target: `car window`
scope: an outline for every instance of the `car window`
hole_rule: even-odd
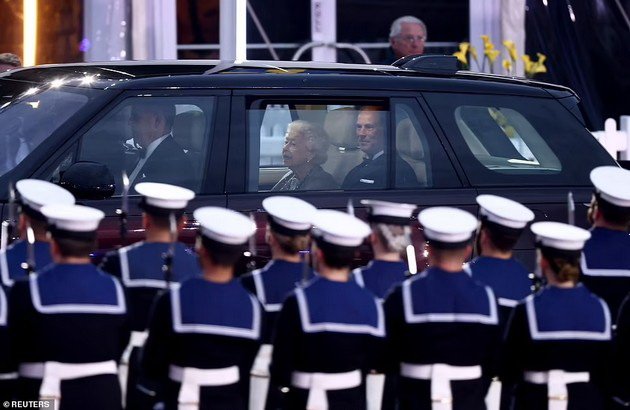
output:
[[[15,99],[0,109],[0,176],[12,169],[23,160],[55,131],[60,126],[84,106],[99,91],[82,88],[53,87],[44,89],[31,88]]]
[[[81,137],[78,161],[92,161],[105,164],[113,175],[116,182],[116,195],[122,192],[122,173],[126,171],[132,186],[140,182],[161,182],[183,186],[199,192],[204,175],[207,155],[210,142],[213,117],[214,97],[197,96],[195,97],[137,97],[125,99],[93,126]]]
[[[410,106],[402,104],[394,110],[396,125],[395,131],[390,125],[391,110],[385,102],[350,101],[346,100],[309,101],[302,100],[272,101],[254,100],[248,110],[249,133],[248,191],[295,191],[385,189],[392,187],[403,188],[419,188],[433,186],[432,175],[426,168],[431,161],[429,144],[422,127]],[[453,171],[450,177],[457,181]],[[388,137],[395,134],[395,140]]]
[[[395,184],[396,188],[429,188],[436,187],[445,188],[462,186],[451,163],[425,117],[418,112],[418,107],[414,100],[396,99],[392,105],[394,113],[394,121],[396,141],[397,162]],[[413,177],[409,178],[408,168],[411,168]]]
[[[589,185],[588,171],[598,165],[611,164],[612,159],[578,120],[555,99],[492,95],[484,96],[477,95],[426,93],[425,97],[459,158],[468,178],[473,185],[484,186],[513,184],[518,185]]]

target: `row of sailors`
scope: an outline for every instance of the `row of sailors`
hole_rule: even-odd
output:
[[[65,409],[117,409],[125,402],[128,409],[152,408],[160,400],[169,408],[366,408],[461,409],[485,409],[484,398],[494,375],[503,381],[502,408],[598,409],[612,396],[620,406],[629,401],[630,302],[620,303],[630,290],[630,240],[627,229],[630,218],[630,172],[605,166],[590,173],[595,191],[589,214],[594,227],[591,231],[553,222],[538,222],[531,227],[537,239],[539,273],[548,285],[533,296],[526,270],[512,257],[511,250],[533,215],[526,207],[502,197],[480,195],[480,222],[464,211],[443,207],[424,209],[418,216],[427,244],[430,268],[405,280],[406,267],[399,255],[410,241],[409,221],[415,206],[368,200],[369,225],[345,213],[316,209],[295,197],[271,197],[262,202],[269,217],[266,237],[274,258],[264,268],[234,280],[234,268],[256,227],[248,218],[227,209],[206,207],[193,212],[200,226],[195,248],[198,258],[179,242],[170,248],[169,215],[174,214],[181,230],[192,191],[162,184],[138,183],[148,240],[108,254],[99,269],[89,262],[102,212],[77,205],[65,190],[42,181],[19,181],[22,232],[30,228],[35,234],[34,259],[39,272],[18,280],[28,250],[24,240],[0,252],[0,271],[3,283],[0,302],[0,397],[24,399],[53,398]],[[350,272],[355,252],[368,236],[376,258],[366,267]],[[165,290],[162,269],[162,254],[174,251],[171,282]],[[299,256],[312,237],[312,270]],[[481,255],[465,266],[474,242]],[[383,380],[373,373],[386,374],[384,386],[374,387]],[[52,239],[51,246],[45,242],[46,231]],[[616,345],[612,327],[617,320]]]

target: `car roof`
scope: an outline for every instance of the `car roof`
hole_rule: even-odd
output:
[[[435,72],[409,69],[391,65],[351,64],[339,63],[292,61],[245,61],[239,62],[215,60],[152,60],[146,61],[120,61],[56,64],[22,68],[0,74],[0,78],[38,83],[43,83],[62,78],[69,83],[89,76],[93,78],[90,88],[107,88],[114,85],[118,88],[211,88],[216,87],[239,88],[289,87],[306,88],[349,88],[366,89],[366,82],[369,82],[369,89],[425,90],[441,90],[480,91],[549,96],[549,92],[556,97],[575,95],[570,88],[523,78],[465,71]],[[263,75],[264,83],[260,82]]]

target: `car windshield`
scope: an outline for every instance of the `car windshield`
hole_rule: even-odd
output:
[[[99,90],[80,87],[63,87],[53,86],[45,88],[30,88],[18,97],[0,107],[0,176],[4,175],[20,163],[58,128],[97,94]]]

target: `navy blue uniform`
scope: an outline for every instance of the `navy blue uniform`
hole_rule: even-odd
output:
[[[236,279],[224,284],[207,281],[200,277],[194,277],[186,280],[158,298],[150,321],[149,334],[142,357],[142,366],[147,376],[160,382],[164,387],[163,395],[167,409],[176,409],[182,380],[182,370],[188,368],[211,370],[236,376],[236,380],[221,376],[206,378],[206,383],[213,382],[215,386],[205,386],[201,383],[198,400],[200,409],[246,409],[248,404],[249,386],[249,372],[260,345],[261,327],[261,307],[254,297],[247,292]]]
[[[400,409],[431,409],[433,397],[446,398],[436,389],[440,386],[450,388],[454,409],[485,409],[484,398],[496,368],[496,352],[500,342],[499,317],[495,298],[492,289],[475,281],[465,272],[448,272],[432,267],[398,285],[385,301],[387,329],[387,381],[384,405],[393,406],[395,401],[393,394],[397,395]]]
[[[401,261],[392,261],[372,260],[366,266],[353,270],[353,276],[356,282],[361,286],[369,290],[378,298],[382,300],[394,286],[402,282],[405,278],[407,270],[407,265]]]
[[[602,298],[609,306],[613,319],[616,318],[621,303],[630,290],[630,233],[622,231],[596,227],[591,230],[591,237],[585,244],[581,261],[582,275],[581,281],[593,292]]]
[[[257,297],[264,309],[264,331],[262,339],[262,344],[271,344],[272,334],[280,310],[285,299],[300,283],[303,279],[304,271],[304,264],[300,262],[290,262],[282,260],[271,260],[264,268],[253,271],[241,277],[241,282],[245,288]],[[307,269],[308,279],[312,278],[312,270],[309,266]]]
[[[513,386],[515,409],[547,409],[549,396],[568,395],[568,410],[604,408],[603,393],[607,385],[606,376],[611,344],[611,317],[606,303],[590,292],[585,286],[579,284],[573,288],[563,288],[548,286],[536,294],[528,297],[516,307],[510,320],[506,335],[505,356],[502,361],[501,377],[506,388]],[[563,395],[553,385],[566,385]],[[559,371],[568,372],[558,376]]]
[[[47,366],[51,361],[66,364],[105,364],[109,371],[94,375],[63,380],[60,386],[62,409],[85,409],[88,402],[90,408],[108,410],[121,408],[121,394],[116,365],[129,339],[128,318],[124,290],[119,281],[90,264],[53,264],[27,279],[16,282],[11,291],[9,305],[9,329],[16,361],[20,363],[19,397],[25,400],[36,400],[39,396],[43,377],[41,363]]]
[[[0,252],[0,277],[2,281],[2,286],[8,288],[12,286],[15,280],[26,277],[26,272],[21,265],[27,260],[27,255],[28,243],[24,240],[19,240],[10,245],[4,252]],[[50,244],[47,242],[36,241],[34,245],[35,263],[38,271],[52,263],[52,257],[50,251]]]
[[[615,383],[615,394],[621,402],[630,404],[630,375],[628,372],[630,365],[630,292],[620,307],[617,323],[617,330],[615,348],[615,375],[614,379]]]
[[[332,374],[347,373],[341,383],[349,387],[334,389],[324,389],[329,409],[364,409],[366,402],[364,376],[369,370],[375,368],[379,350],[385,334],[384,316],[381,305],[371,293],[361,288],[355,281],[339,282],[319,277],[309,282],[305,287],[296,289],[294,293],[285,300],[276,328],[271,369],[271,384],[268,404],[278,402],[280,408],[305,408],[309,394],[301,379],[308,379],[313,373]],[[290,388],[287,394],[279,392],[284,387]]]
[[[4,289],[0,286],[0,399],[5,400],[11,399],[14,391],[16,387],[15,382],[17,378],[17,369],[10,343],[7,324],[8,318],[8,301]]]
[[[507,259],[503,259],[481,256],[472,260],[464,269],[471,274],[471,277],[475,280],[491,287],[495,295],[499,306],[500,322],[503,329],[507,321],[512,310],[519,302],[532,293],[532,283],[529,278],[529,274],[525,267],[514,258]]]
[[[163,264],[163,255],[167,253],[170,244],[142,241],[108,253],[102,263],[101,268],[115,276],[120,278],[127,291],[132,335],[130,346],[126,349],[122,359],[123,364],[127,366],[126,403],[129,408],[140,409],[153,406],[148,403],[153,401],[142,392],[152,392],[156,388],[143,379],[139,371],[139,349],[146,338],[146,329],[148,325],[149,315],[157,293],[166,286],[165,276],[162,270]],[[196,255],[191,249],[182,243],[175,242],[171,282],[179,282],[188,277],[198,274],[200,270]]]

